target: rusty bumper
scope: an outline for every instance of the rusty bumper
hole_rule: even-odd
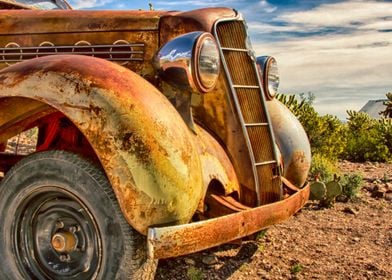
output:
[[[149,228],[148,233],[148,251],[149,257],[159,259],[179,256],[188,254],[223,244],[252,234],[262,229],[285,220],[301,209],[308,199],[309,195],[309,183],[305,187],[287,198],[281,201],[265,205],[229,215],[203,221],[176,226]]]

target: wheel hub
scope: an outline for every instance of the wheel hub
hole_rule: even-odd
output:
[[[35,279],[93,279],[100,269],[101,249],[101,243],[98,229],[89,209],[70,193],[60,188],[48,186],[42,187],[33,194],[26,197],[16,216],[16,227],[14,232],[16,241],[14,250],[19,253],[17,257],[28,275],[33,275]]]
[[[73,233],[66,231],[62,231],[64,232],[58,232],[53,235],[51,240],[51,244],[55,251],[59,253],[72,253],[75,249],[77,246],[77,238]]]

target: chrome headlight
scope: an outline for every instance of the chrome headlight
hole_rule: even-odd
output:
[[[198,42],[199,50],[197,56],[196,54],[197,60],[196,70],[198,82],[202,91],[208,91],[212,89],[215,85],[219,75],[220,65],[218,48],[214,38],[209,33],[205,33],[199,38]]]
[[[211,34],[204,32],[191,32],[175,38],[161,47],[154,60],[154,64],[159,73],[161,78],[172,85],[180,87],[186,87],[195,92],[207,92],[213,89],[218,79],[220,68],[220,62],[218,48],[215,39]]]
[[[279,75],[277,63],[274,57],[268,56],[259,56],[261,57],[257,57],[257,63],[259,67],[260,71],[260,78],[261,76],[264,92],[265,92],[268,99],[270,99],[274,98],[278,91],[279,83]]]

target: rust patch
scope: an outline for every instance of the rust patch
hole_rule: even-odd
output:
[[[144,142],[142,138],[135,133],[133,132],[129,132],[124,134],[122,138],[122,149],[125,150],[129,151],[134,154],[135,154],[138,160],[142,163],[146,165],[150,164],[151,160],[150,154],[151,152],[149,148]]]

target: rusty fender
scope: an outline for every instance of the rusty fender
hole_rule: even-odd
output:
[[[209,133],[196,124],[195,128],[197,133],[193,135],[197,146],[202,168],[204,190],[203,192],[204,196],[210,183],[213,179],[219,181],[222,185],[225,191],[224,195],[228,195],[235,192],[240,196],[240,186],[233,166],[230,160],[220,144]],[[204,200],[200,200],[201,204]]]
[[[183,225],[158,228],[159,227],[150,228],[148,232],[148,253],[150,258],[156,258],[156,259],[173,257],[188,254],[216,246],[254,233],[264,228],[283,221],[287,219],[300,209],[307,202],[309,195],[309,183],[303,189],[299,189],[296,193],[283,200],[236,213],[207,220]]]
[[[65,56],[54,55],[22,62],[7,68],[0,72],[0,97],[27,97],[49,105],[67,116],[83,133],[94,149],[111,183],[124,215],[132,227],[146,235],[148,226],[155,225],[187,223],[197,208],[203,192],[201,166],[196,145],[190,132],[175,109],[158,90],[132,71],[101,59],[75,55]]]
[[[305,131],[300,123],[290,110],[279,101],[275,99],[267,102],[267,106],[272,123],[276,141],[283,158],[283,176],[299,188],[305,183],[311,162],[311,153],[309,141]]]

